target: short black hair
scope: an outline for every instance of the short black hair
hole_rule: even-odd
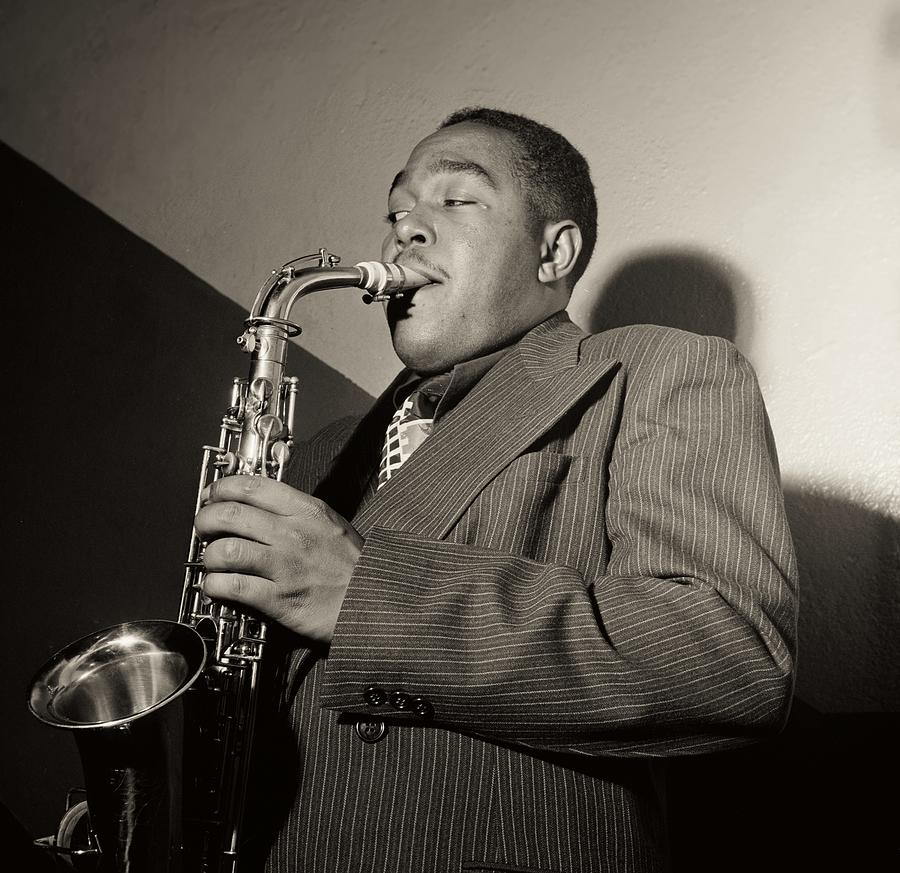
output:
[[[479,123],[505,131],[512,135],[518,146],[512,171],[520,182],[532,219],[541,228],[545,223],[569,219],[575,222],[581,231],[583,243],[581,252],[569,277],[571,289],[585,271],[595,245],[597,232],[597,209],[595,193],[586,159],[565,137],[549,127],[522,115],[485,107],[473,106],[456,110],[442,122],[438,129],[465,122]]]

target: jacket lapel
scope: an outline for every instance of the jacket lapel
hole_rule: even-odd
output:
[[[364,536],[374,527],[386,527],[437,540],[445,537],[465,510],[496,475],[554,425],[599,380],[618,366],[617,359],[592,360],[580,357],[581,342],[586,336],[561,312],[534,328],[499,362],[441,422],[434,432],[405,464],[400,474],[392,478],[354,519],[354,527]]]

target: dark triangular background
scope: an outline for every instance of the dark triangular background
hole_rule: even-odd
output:
[[[5,463],[4,512],[12,558],[4,584],[3,669],[0,673],[0,713],[4,733],[0,758],[0,798],[28,828],[39,834],[59,819],[68,787],[83,784],[74,744],[69,735],[41,725],[26,711],[25,690],[32,674],[54,650],[95,629],[129,619],[152,617],[176,618],[203,443],[218,441],[219,423],[229,400],[232,376],[246,376],[249,359],[235,345],[246,311],[6,146],[0,146],[0,158],[8,203],[4,211],[6,343]],[[365,410],[373,398],[300,347],[290,353],[289,372],[302,378],[297,430],[301,438],[343,414]]]

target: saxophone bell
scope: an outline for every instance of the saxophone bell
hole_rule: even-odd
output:
[[[83,823],[87,810],[84,801],[68,808],[56,836],[36,841],[39,846],[60,855],[92,863],[100,871],[180,871],[182,844],[182,784],[174,775],[182,772],[183,709],[181,697],[202,673],[206,655],[204,642],[194,629],[172,621],[153,620],[126,623],[89,634],[55,654],[32,679],[29,708],[45,724],[73,730],[82,763],[90,811]],[[88,838],[81,845],[73,844],[72,836],[79,821]]]

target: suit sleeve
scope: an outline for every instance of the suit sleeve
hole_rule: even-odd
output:
[[[362,715],[377,712],[420,723],[423,717],[364,703],[363,690],[373,685],[427,701],[430,724],[521,746],[556,752],[634,756],[697,753],[740,744],[783,726],[792,693],[796,615],[796,568],[763,404],[752,368],[729,342],[715,338],[691,337],[630,384],[609,466],[605,526],[610,559],[595,570],[539,561],[457,543],[416,539],[385,528],[370,531],[342,609],[328,662],[322,696],[323,706]]]

